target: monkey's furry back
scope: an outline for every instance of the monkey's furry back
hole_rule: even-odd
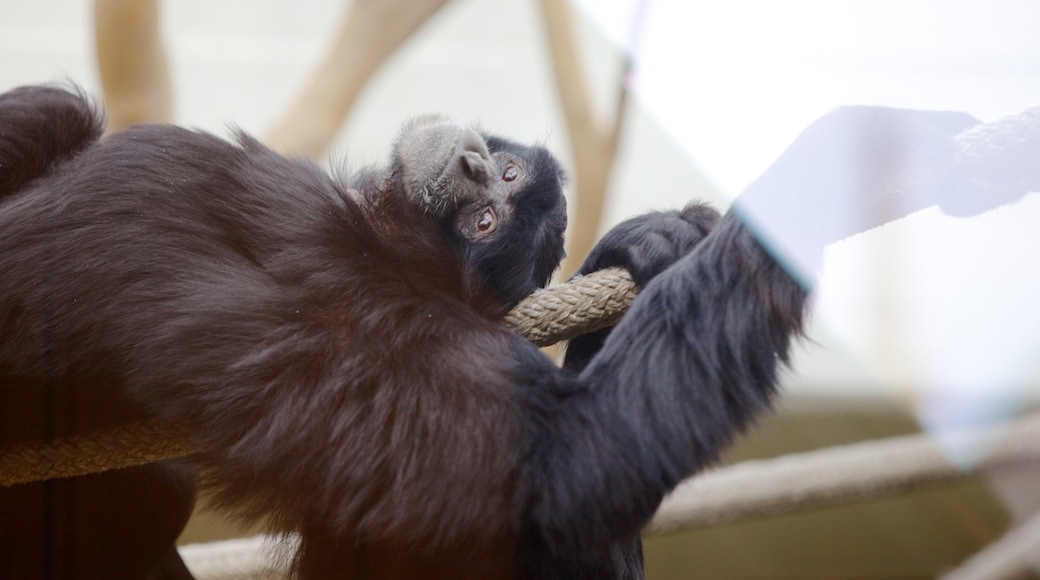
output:
[[[421,213],[377,194],[363,200],[309,162],[279,156],[243,134],[233,144],[211,135],[169,126],[138,126],[100,140],[101,119],[93,110],[70,114],[68,123],[46,128],[52,147],[34,151],[20,143],[0,142],[25,154],[41,170],[2,174],[7,187],[0,217],[0,297],[4,295],[0,371],[11,376],[63,378],[81,374],[96,376],[114,398],[127,396],[159,418],[186,420],[210,454],[212,473],[225,501],[246,515],[283,517],[288,527],[310,517],[378,537],[411,538],[414,542],[459,541],[459,532],[473,540],[502,535],[509,520],[486,516],[510,512],[507,480],[514,436],[511,418],[500,413],[512,405],[509,385],[500,384],[503,370],[454,360],[458,352],[472,352],[475,360],[495,360],[496,343],[471,343],[459,325],[504,338],[508,333],[481,315],[487,304],[478,297],[468,303],[458,259]],[[460,397],[453,367],[468,363],[472,384],[502,397],[496,405],[451,410],[450,414],[472,425],[444,425],[443,412],[478,398]],[[443,360],[441,368],[413,361],[408,352],[424,351],[422,361]],[[418,453],[423,448],[452,449],[450,454]],[[474,442],[471,432],[491,435]]]

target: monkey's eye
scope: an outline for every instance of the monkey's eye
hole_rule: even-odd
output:
[[[480,214],[475,224],[476,230],[481,233],[487,233],[491,231],[495,228],[497,221],[496,215],[491,208],[486,208]]]
[[[506,166],[502,175],[502,179],[507,182],[511,182],[517,179],[520,175],[520,171],[518,167],[511,164]]]

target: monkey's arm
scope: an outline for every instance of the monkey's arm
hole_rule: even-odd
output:
[[[953,179],[942,171],[953,150],[952,136],[974,121],[963,115],[859,107],[837,110],[811,125],[741,198],[696,250],[649,283],[568,392],[552,404],[539,403],[544,433],[531,435],[532,460],[522,469],[523,488],[529,491],[525,533],[531,542],[562,551],[610,541],[639,530],[655,510],[661,498],[679,482],[717,459],[719,453],[762,412],[769,408],[777,388],[778,367],[787,360],[791,338],[801,330],[807,293],[827,244],[929,205],[937,188]],[[849,205],[865,201],[873,209],[860,219],[850,219]],[[796,276],[783,268],[778,259],[795,267]]]

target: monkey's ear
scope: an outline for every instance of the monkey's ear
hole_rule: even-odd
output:
[[[491,177],[497,174],[497,167],[482,136],[472,129],[437,116],[423,116],[406,123],[394,147],[393,165],[400,174],[403,191],[409,201],[425,211],[441,217],[464,204],[478,202],[486,198]]]

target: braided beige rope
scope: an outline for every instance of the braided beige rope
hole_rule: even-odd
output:
[[[681,483],[665,499],[647,530],[651,534],[662,534],[785,514],[802,510],[841,505],[946,485],[987,472],[1040,464],[1040,412],[1033,412],[1003,422],[865,441],[760,460],[751,460],[704,472]],[[953,463],[949,452],[951,448],[962,452],[970,450],[977,454],[974,463]]]
[[[519,334],[538,346],[546,346],[570,339],[582,334],[614,325],[621,317],[631,304],[636,294],[636,286],[630,275],[623,269],[611,268],[587,275],[557,286],[537,291],[519,304],[505,317],[504,321]]]
[[[192,454],[200,450],[189,440],[187,427],[154,422],[129,424],[45,443],[36,442],[0,448],[0,487],[60,477],[71,477],[138,465]],[[608,269],[539,291],[523,301],[506,316],[505,321],[521,335],[540,346],[544,346],[613,324],[631,303],[635,295],[635,285],[628,273],[620,269]]]
[[[13,445],[0,450],[0,486],[5,486],[61,477],[71,477],[149,463],[165,459],[188,455],[199,450],[187,438],[187,430],[180,426],[161,423],[142,422],[129,424],[45,443],[37,442]]]

